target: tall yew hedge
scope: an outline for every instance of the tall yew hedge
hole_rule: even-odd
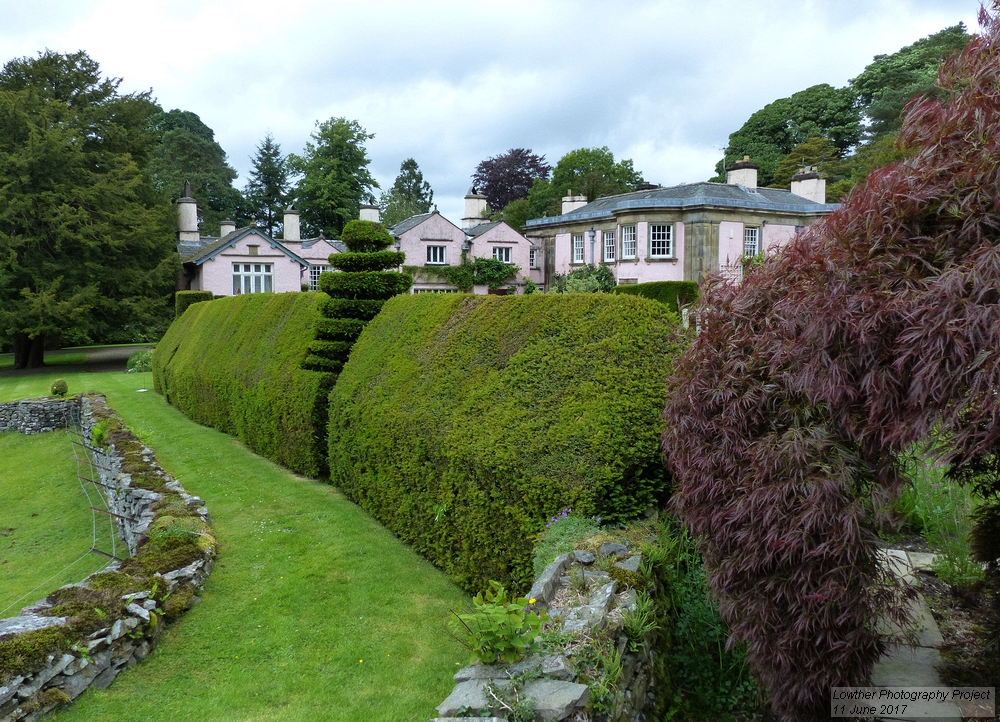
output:
[[[951,445],[953,475],[990,467],[1000,444],[1000,113],[1000,22],[983,12],[981,34],[941,69],[939,99],[919,99],[910,108],[898,143],[913,151],[911,158],[871,174],[836,213],[797,236],[785,250],[750,273],[738,289],[717,279],[702,289],[700,335],[678,366],[665,411],[664,455],[679,484],[674,505],[699,542],[720,609],[735,638],[746,642],[755,677],[769,687],[772,706],[787,720],[827,719],[832,686],[866,686],[887,640],[879,631],[879,616],[904,619],[903,590],[876,560],[877,522],[904,484],[899,455],[932,434]],[[990,508],[997,509],[1000,489],[995,476],[979,479]],[[1000,525],[1000,516],[982,515],[982,523]],[[981,538],[1000,535],[995,525]]]
[[[531,584],[533,546],[547,519],[564,507],[612,521],[635,517],[664,495],[666,484],[658,447],[666,377],[684,343],[676,334],[677,318],[663,306],[647,299],[601,294],[509,296],[427,295],[393,297],[362,333],[331,394],[329,437],[331,482],[470,591],[484,589],[491,578],[522,591]]]
[[[323,298],[319,293],[286,293],[282,294],[248,294],[192,305],[172,324],[153,352],[154,388],[192,420],[236,436],[257,453],[298,472],[312,477],[323,475],[325,468],[326,399],[332,376],[300,368],[321,317],[318,308]]]

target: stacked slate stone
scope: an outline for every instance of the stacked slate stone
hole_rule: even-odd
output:
[[[329,257],[329,264],[340,272],[320,274],[319,288],[329,296],[319,307],[323,318],[317,326],[316,339],[311,345],[302,367],[312,370],[338,373],[346,361],[355,341],[367,323],[377,315],[386,300],[409,289],[413,282],[410,275],[388,270],[403,265],[405,253],[386,250],[394,239],[380,223],[354,219],[345,225],[340,238],[349,252],[333,254]]]

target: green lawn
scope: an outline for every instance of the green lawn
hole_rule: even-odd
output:
[[[69,436],[66,432],[53,432],[27,436],[14,432],[0,434],[0,507],[3,511],[0,527],[0,617],[13,616],[23,607],[33,603],[65,584],[75,582],[104,566],[109,559],[88,552],[94,540],[93,516],[88,499],[77,478],[78,470]],[[111,550],[108,517],[98,518],[98,548]],[[87,486],[96,506],[102,506],[92,485]]]
[[[54,351],[52,352],[46,352],[44,360],[47,366],[68,365],[72,365],[86,363],[90,354],[79,352],[74,352]],[[14,364],[14,358],[12,353],[0,354],[0,368],[11,368]]]
[[[137,393],[142,377],[118,373],[86,374],[65,374],[71,392],[100,389],[133,429],[155,448],[162,465],[208,504],[222,555],[204,589],[203,601],[165,632],[155,653],[138,666],[122,674],[108,690],[88,692],[56,719],[96,721],[161,720],[426,720],[452,687],[451,675],[468,654],[445,633],[447,614],[465,595],[444,576],[330,486],[300,478],[254,455],[227,435],[193,424],[153,392]],[[44,394],[57,374],[0,379],[0,401]]]

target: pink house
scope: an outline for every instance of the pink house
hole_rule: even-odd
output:
[[[179,227],[177,248],[182,262],[182,271],[178,278],[177,290],[209,290],[217,296],[239,295],[245,293],[282,292],[300,291],[306,288],[315,290],[319,274],[330,269],[328,259],[330,255],[344,251],[342,244],[322,238],[300,239],[299,212],[292,206],[284,213],[283,236],[281,240],[273,239],[262,230],[253,226],[237,229],[234,223],[227,221],[221,223],[219,236],[201,236],[198,230],[196,202],[186,185],[185,196],[178,200]]]
[[[465,199],[465,216],[461,228],[445,218],[437,211],[413,216],[393,226],[389,231],[397,241],[397,248],[407,254],[404,265],[417,268],[411,293],[446,292],[457,292],[456,288],[434,273],[435,269],[446,266],[459,266],[462,262],[463,256],[470,261],[479,257],[495,258],[520,268],[511,284],[521,294],[528,279],[541,286],[543,280],[540,249],[532,244],[527,238],[503,221],[491,222],[485,218],[486,198],[472,191]],[[472,292],[485,295],[488,291],[486,286],[475,286]]]
[[[607,266],[619,285],[659,281],[686,280],[701,281],[707,273],[720,273],[740,281],[745,258],[781,248],[800,230],[832,212],[839,206],[825,203],[825,180],[809,169],[793,178],[790,190],[757,187],[757,166],[747,158],[727,167],[727,183],[695,183],[663,188],[652,185],[631,193],[601,198],[588,202],[586,197],[569,195],[563,199],[562,215],[527,221],[527,235],[536,245],[545,249],[546,279],[590,264]]]

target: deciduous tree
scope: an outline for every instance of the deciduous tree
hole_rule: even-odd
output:
[[[497,212],[515,201],[527,197],[535,179],[547,180],[552,169],[545,161],[545,156],[540,156],[525,148],[515,148],[497,156],[486,159],[478,164],[472,177],[473,187],[486,196],[489,207]]]
[[[642,174],[635,170],[631,158],[616,162],[610,149],[606,146],[599,148],[582,148],[569,152],[560,159],[553,171],[551,180],[547,182],[540,178],[535,180],[529,193],[532,217],[538,217],[545,213],[559,215],[561,198],[571,191],[576,195],[585,195],[590,201],[601,197],[633,191],[643,182]]]
[[[301,176],[294,193],[305,232],[312,234],[322,232],[328,237],[336,237],[347,222],[358,217],[361,205],[372,200],[373,190],[380,188],[368,169],[370,161],[364,144],[375,136],[369,133],[356,121],[343,118],[333,118],[318,123],[301,156],[293,154],[288,157],[289,169]]]

